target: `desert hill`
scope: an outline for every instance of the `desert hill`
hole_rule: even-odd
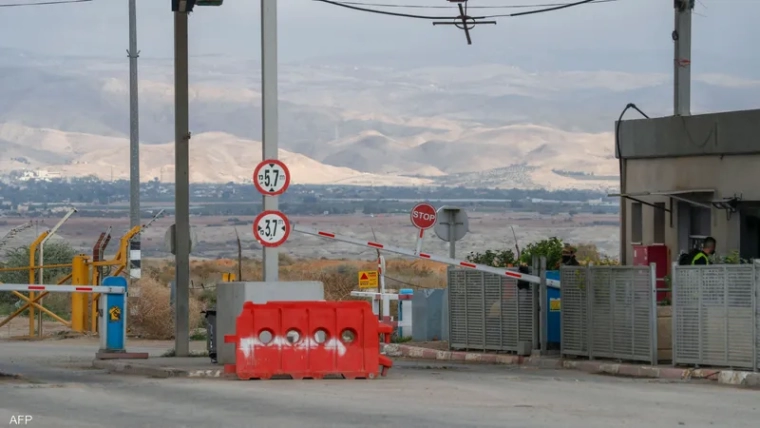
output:
[[[329,64],[303,63],[282,65],[280,77],[280,155],[290,164],[297,182],[393,185],[437,185],[536,188],[581,188],[606,190],[616,186],[617,164],[613,155],[613,124],[624,105],[633,100],[652,117],[671,113],[671,93],[668,74],[609,71],[530,71],[506,64],[473,64],[466,66],[414,66],[360,65],[337,61]],[[105,59],[4,56],[0,55],[0,173],[21,169],[42,169],[74,176],[126,177],[128,162],[128,88],[123,61]],[[244,61],[226,57],[194,58],[191,74],[190,106],[192,181],[248,181],[260,154],[261,112],[257,67]],[[140,128],[143,180],[173,179],[173,95],[171,60],[145,58],[140,61]],[[760,96],[760,81],[713,73],[693,76],[693,113],[754,107]]]

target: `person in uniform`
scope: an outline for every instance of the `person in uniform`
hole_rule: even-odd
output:
[[[576,258],[576,249],[568,244],[565,244],[564,249],[563,247],[560,263],[559,261],[560,266],[564,265],[565,266],[579,266],[580,264]]]
[[[692,259],[690,265],[706,265],[710,264],[709,257],[714,253],[716,245],[716,240],[712,237],[706,237],[703,242],[702,249],[697,252]]]

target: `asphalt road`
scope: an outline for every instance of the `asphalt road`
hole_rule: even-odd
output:
[[[707,384],[637,380],[588,375],[578,372],[486,366],[454,365],[447,368],[417,363],[398,362],[387,378],[370,381],[325,380],[232,381],[227,380],[153,379],[112,375],[87,368],[83,358],[92,356],[80,350],[55,351],[56,345],[28,344],[14,347],[14,343],[0,342],[0,371],[24,374],[25,379],[17,380],[0,377],[0,427],[15,415],[29,415],[33,419],[25,426],[57,428],[132,428],[343,427],[532,427],[602,428],[623,427],[757,427],[760,419],[760,392]],[[30,349],[43,350],[28,358],[18,358]],[[64,352],[72,352],[69,359],[62,357]]]

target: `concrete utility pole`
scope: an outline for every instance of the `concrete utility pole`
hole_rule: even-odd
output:
[[[263,159],[278,159],[278,65],[277,42],[277,0],[261,0],[261,63],[262,97],[262,153]],[[279,253],[278,248],[263,247],[263,279],[267,282],[277,282],[279,278]],[[263,196],[263,210],[278,210],[278,196]]]
[[[695,5],[695,0],[674,0],[675,12],[675,28],[672,34],[674,45],[674,115],[686,116],[690,115],[691,64],[692,17],[692,13]]]
[[[140,225],[140,168],[139,145],[138,71],[137,61],[139,54],[137,47],[136,12],[136,0],[129,0],[129,46],[128,53],[130,69],[130,229]],[[137,279],[141,278],[141,264],[140,233],[130,241],[130,278]]]
[[[188,47],[188,12],[174,12],[175,68],[175,226],[175,260],[176,270],[175,279],[176,283],[175,320],[175,352],[178,357],[189,356],[189,329],[190,235],[189,212],[189,144],[190,140],[189,121],[189,94]]]

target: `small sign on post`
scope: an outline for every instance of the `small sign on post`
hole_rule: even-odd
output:
[[[255,218],[253,225],[253,231],[255,239],[264,247],[276,247],[281,245],[286,241],[289,236],[291,228],[289,220],[285,214],[279,211],[269,210],[271,211],[264,211]]]
[[[268,159],[259,163],[255,169],[253,175],[253,182],[256,188],[261,194],[269,196],[276,196],[282,194],[288,189],[291,179],[289,170],[283,162],[275,159]]]
[[[378,271],[359,271],[358,274],[358,281],[360,289],[369,288],[378,288]]]
[[[410,218],[413,226],[415,226],[419,231],[417,238],[416,253],[419,254],[421,250],[424,235],[424,231],[435,226],[437,219],[437,213],[435,207],[428,203],[420,203],[413,207],[410,213]]]

